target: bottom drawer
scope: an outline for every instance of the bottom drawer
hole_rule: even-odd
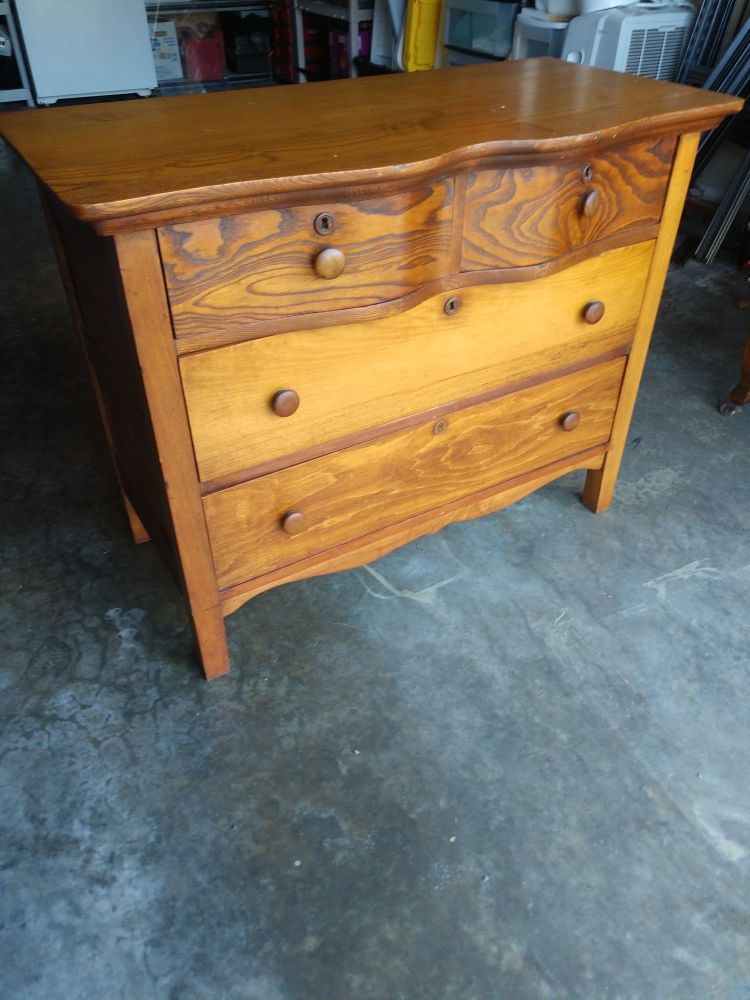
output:
[[[203,501],[220,588],[224,589],[418,514],[608,441],[626,359],[618,359],[453,412],[442,418],[270,474],[206,496]]]

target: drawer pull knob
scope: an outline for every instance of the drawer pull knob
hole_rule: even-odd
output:
[[[579,424],[580,420],[580,414],[576,411],[569,411],[563,415],[560,421],[563,430],[568,431],[574,431]]]
[[[344,270],[346,261],[345,256],[342,251],[337,248],[327,248],[320,251],[314,259],[314,268],[319,277],[327,279],[333,279],[339,276]]]
[[[305,515],[300,511],[296,510],[292,510],[284,514],[281,520],[282,529],[289,535],[296,535],[302,532],[305,528]]]
[[[597,212],[600,202],[600,192],[595,188],[586,192],[581,199],[581,214],[586,218],[590,218]]]
[[[444,311],[447,316],[453,316],[459,310],[461,303],[459,296],[453,296],[446,300],[444,307]]]
[[[605,311],[605,307],[603,302],[597,300],[590,302],[584,307],[583,314],[583,318],[585,322],[592,325],[598,323],[602,318]]]
[[[281,417],[286,417],[290,416],[296,412],[300,403],[300,399],[298,393],[291,389],[283,389],[275,393],[271,401],[271,407],[276,414]]]

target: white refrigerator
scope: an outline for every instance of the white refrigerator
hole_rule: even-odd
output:
[[[54,104],[58,99],[132,93],[147,96],[157,85],[144,0],[15,0],[17,25],[25,48],[34,93],[39,104]]]

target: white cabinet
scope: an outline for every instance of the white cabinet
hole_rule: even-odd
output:
[[[145,8],[143,0],[15,0],[18,27],[23,39],[33,90],[39,104],[51,104],[63,98],[129,93],[147,95],[157,86]]]

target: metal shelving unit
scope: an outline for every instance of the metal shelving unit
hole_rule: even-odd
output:
[[[348,59],[350,76],[357,76],[356,60],[359,54],[359,26],[362,21],[373,21],[373,5],[361,6],[358,0],[348,0],[344,3],[335,3],[324,0],[293,0],[295,31],[295,43],[296,69],[301,82],[307,82],[304,34],[304,14],[308,13],[345,23],[348,31]]]
[[[146,0],[146,12],[149,19],[159,16],[198,13],[224,13],[267,12],[269,17],[269,29],[271,24],[270,13],[272,0],[196,0],[192,2],[188,0]],[[206,81],[196,81],[187,79],[163,80],[159,81],[159,89],[162,94],[193,90],[197,87],[207,91],[220,90],[235,86],[240,87],[272,83],[270,39],[270,35],[267,68],[264,72],[241,73],[228,70],[222,80]]]

